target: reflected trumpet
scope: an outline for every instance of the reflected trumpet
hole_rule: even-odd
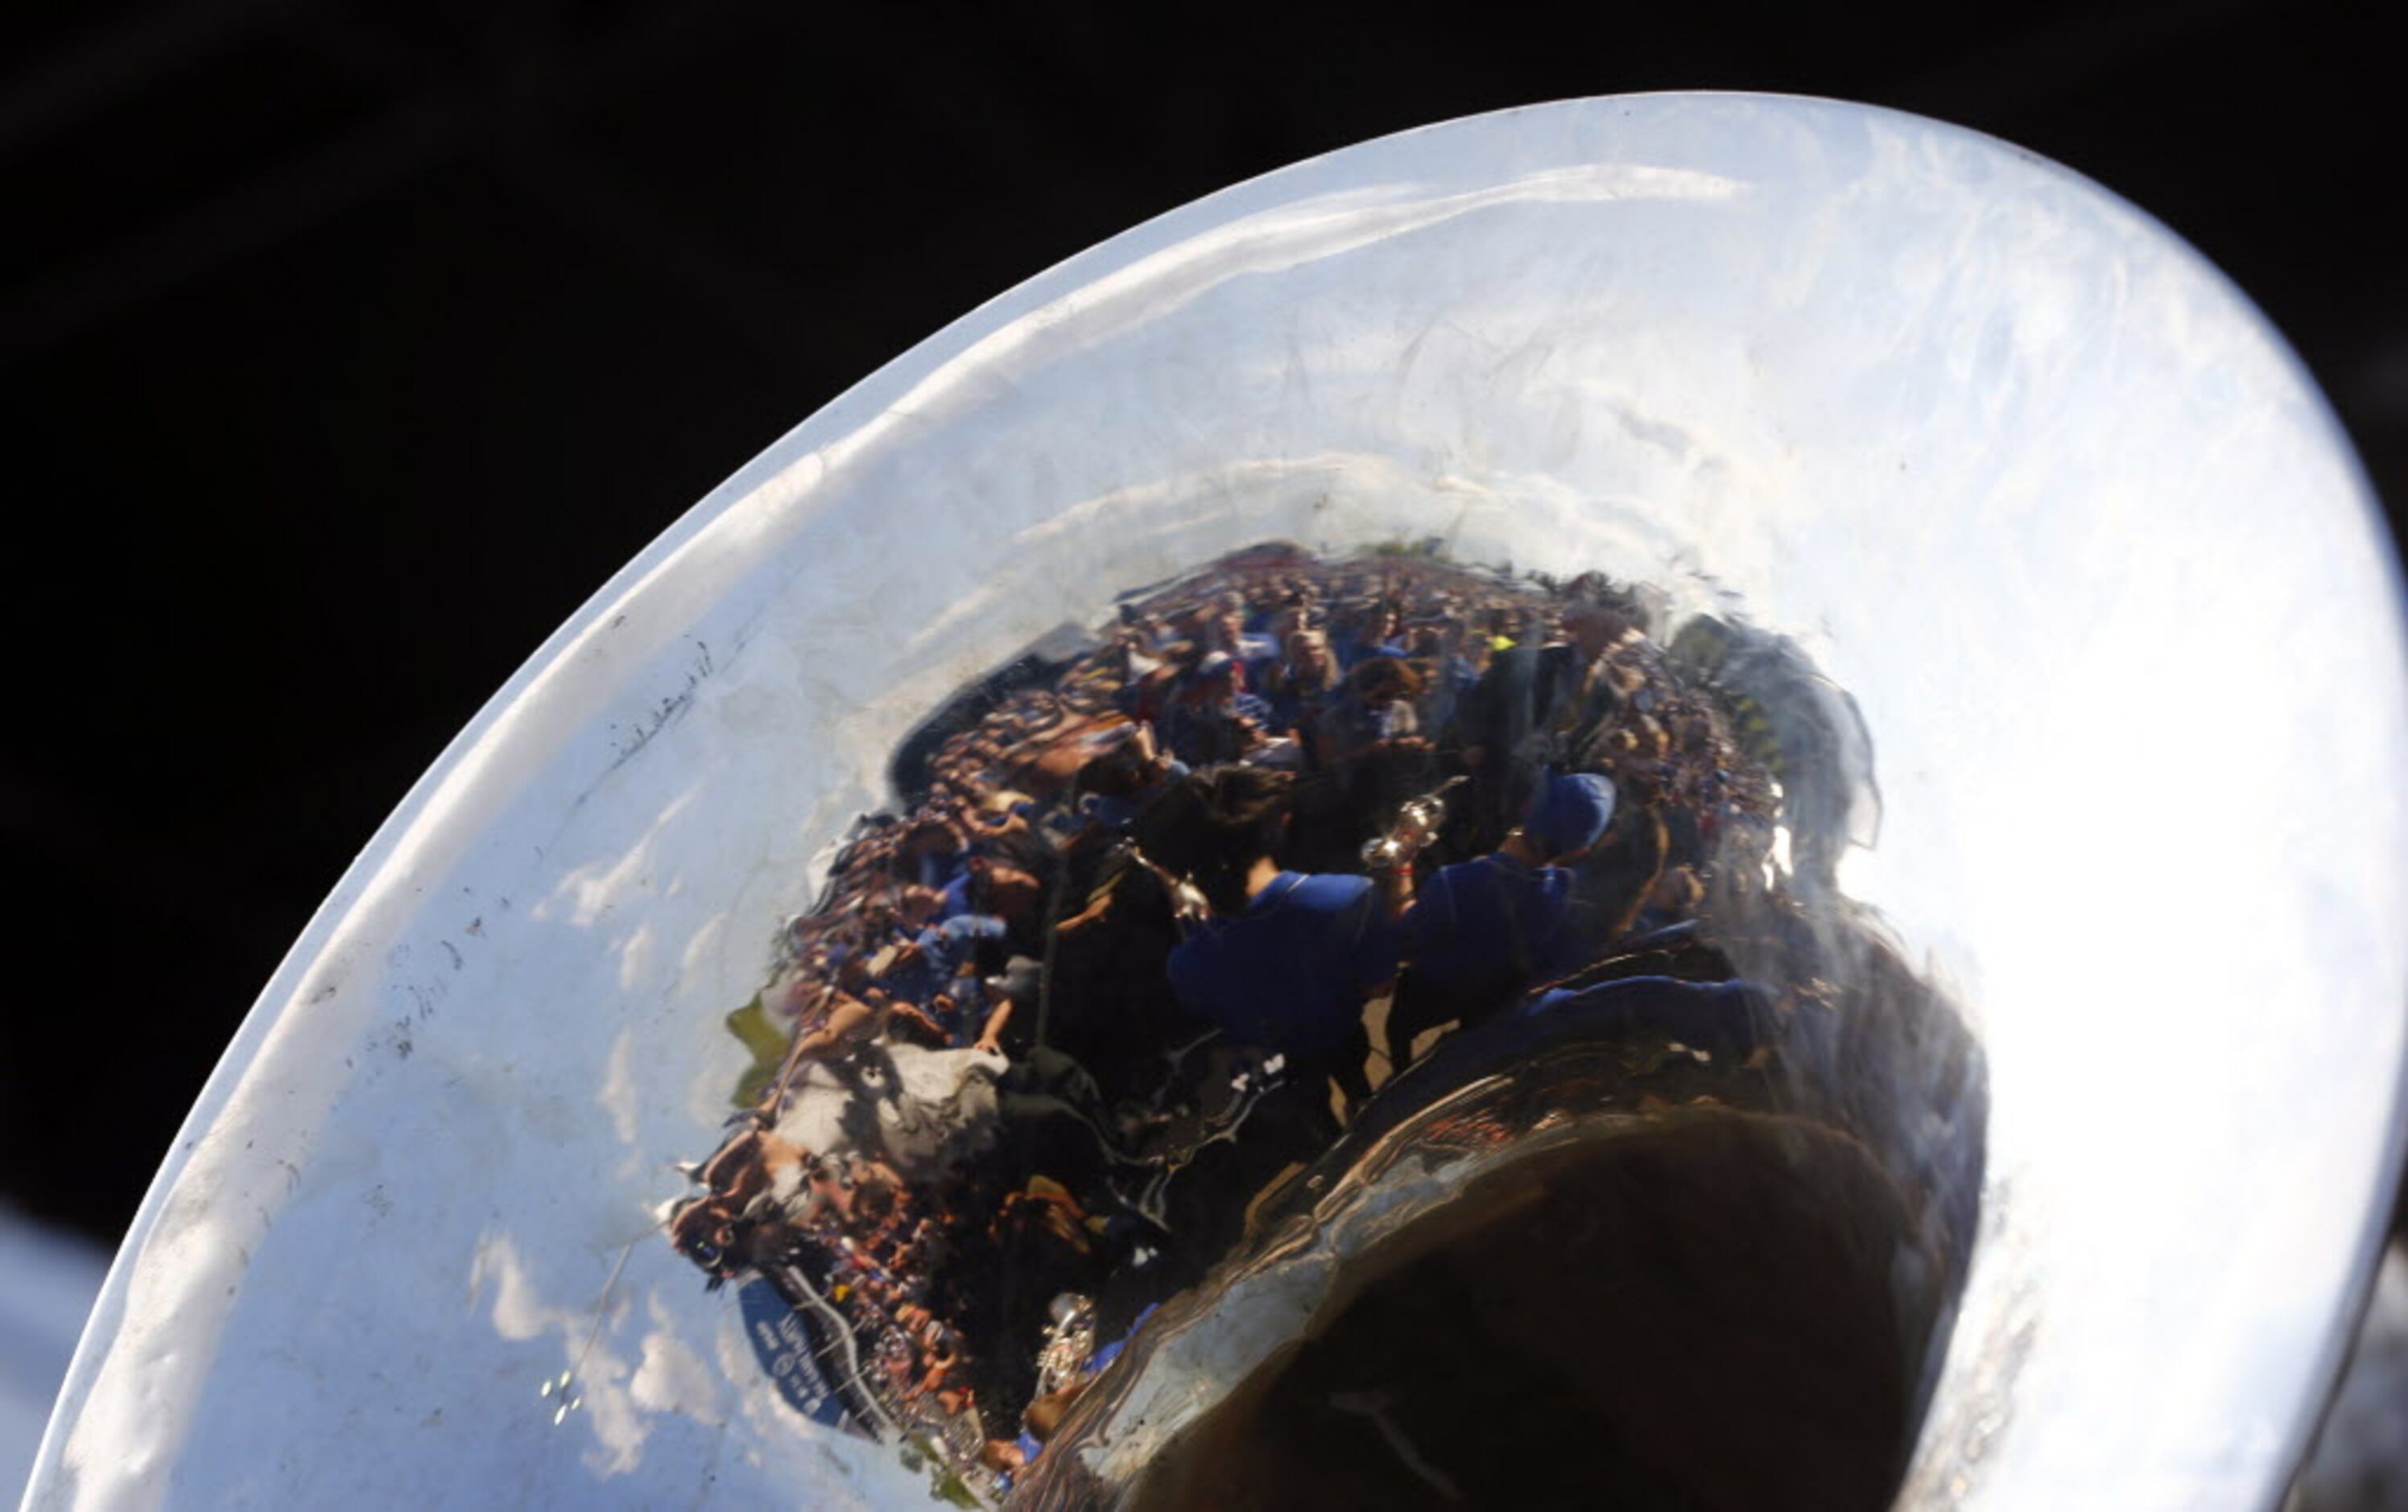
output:
[[[1364,844],[1361,853],[1362,865],[1369,871],[1392,871],[1410,864],[1435,842],[1447,815],[1446,796],[1469,779],[1459,775],[1451,777],[1432,791],[1413,798],[1402,805],[1385,832]]]
[[[1169,901],[1172,915],[1182,933],[1212,916],[1211,903],[1187,876],[1175,873],[1151,859],[1134,840],[1124,840],[1118,848],[1120,854],[1156,881]]]

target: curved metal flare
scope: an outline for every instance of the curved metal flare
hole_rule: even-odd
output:
[[[2399,576],[2342,433],[2280,339],[2195,253],[2095,185],[1985,137],[1893,113],[1803,99],[1671,95],[1575,102],[1444,124],[1297,165],[1144,224],[1007,294],[898,358],[742,469],[613,580],[478,716],[371,843],[261,998],[165,1164],[96,1308],[28,1492],[31,1506],[451,1505],[1192,1505],[2250,1506],[2269,1504],[2303,1443],[2400,1168],[2408,962],[2408,666]],[[1456,865],[1530,902],[1473,949]]]

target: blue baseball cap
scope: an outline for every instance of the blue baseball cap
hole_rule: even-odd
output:
[[[1610,779],[1595,773],[1562,774],[1550,771],[1544,776],[1521,826],[1526,835],[1545,853],[1558,857],[1581,851],[1595,843],[1609,827],[1615,806],[1615,789]]]

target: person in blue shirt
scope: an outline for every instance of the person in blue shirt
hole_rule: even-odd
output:
[[[1553,862],[1589,849],[1605,833],[1612,817],[1616,793],[1609,778],[1590,773],[1546,773],[1522,822],[1492,854],[1441,869],[1427,879],[1399,921],[1400,948],[1405,969],[1384,1029],[1391,1065],[1400,1072],[1412,1059],[1411,1044],[1421,1032],[1449,1022],[1476,1023],[1531,986],[1580,965],[1584,943],[1571,919],[1573,873]]]
[[[950,998],[954,1014],[978,998],[975,968],[980,953],[1000,954],[1010,929],[1005,920],[993,915],[964,913],[921,929],[881,979],[892,995],[924,1008],[931,1008],[939,997]],[[947,1023],[949,1044],[967,1044],[968,1040],[953,1032],[953,1025]]]
[[[1238,1042],[1285,1056],[1298,1077],[1333,1076],[1351,1097],[1369,1095],[1362,1070],[1364,1008],[1396,975],[1396,934],[1384,903],[1369,878],[1338,874],[1309,875],[1281,870],[1267,857],[1250,880],[1246,908],[1234,917],[1210,919],[1170,954],[1168,970],[1179,999]]]
[[[1269,727],[1276,731],[1293,731],[1300,738],[1311,738],[1321,713],[1338,694],[1340,674],[1325,635],[1315,629],[1300,629],[1287,639],[1285,657],[1268,668],[1262,683],[1263,696],[1269,709]]]
[[[1338,641],[1334,648],[1341,670],[1349,674],[1361,663],[1371,658],[1402,658],[1406,649],[1399,638],[1400,619],[1395,606],[1384,601],[1364,607],[1357,615],[1352,633]]]
[[[1076,774],[1075,785],[1082,815],[1112,835],[1122,834],[1165,785],[1189,774],[1189,765],[1159,750],[1152,726],[1139,723],[1111,750],[1085,762]]]
[[[1018,868],[973,856],[965,871],[941,889],[930,921],[938,926],[961,915],[981,914],[999,917],[1016,929],[1031,922],[1041,900],[1043,886],[1034,875]]]
[[[957,828],[941,817],[924,814],[912,820],[901,832],[891,863],[906,883],[940,888],[960,876],[968,856],[968,846]]]
[[[1182,1006],[1238,1043],[1283,1058],[1287,1084],[1303,1088],[1305,1103],[1326,1105],[1326,1082],[1333,1077],[1351,1102],[1369,1095],[1363,1064],[1369,1046],[1362,1021],[1366,1002],[1385,991],[1397,972],[1397,939],[1391,902],[1367,876],[1287,872],[1273,859],[1296,782],[1288,773],[1232,766],[1188,778],[1182,836],[1148,845],[1165,864],[1191,878],[1213,905],[1214,914],[1196,925],[1167,960],[1168,982]]]
[[[1410,740],[1421,734],[1412,701],[1422,691],[1418,674],[1409,663],[1398,659],[1383,658],[1363,661],[1345,680],[1340,695],[1326,704],[1312,731],[1316,762],[1324,769],[1339,769],[1383,742]]]
[[[1203,656],[1183,681],[1182,690],[1165,711],[1161,735],[1164,743],[1180,761],[1200,766],[1238,760],[1261,741],[1271,712],[1261,698],[1244,690],[1239,662],[1227,653],[1214,651]]]

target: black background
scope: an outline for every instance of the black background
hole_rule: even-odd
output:
[[[541,639],[691,501],[838,391],[979,301],[1144,218],[1283,163],[1412,125],[1535,100],[1661,88],[1763,89],[1866,99],[1985,129],[2081,170],[2155,213],[2220,263],[2291,338],[2340,408],[2386,498],[2408,495],[2408,310],[2397,61],[2374,25],[2276,4],[1570,8],[1541,19],[1473,5],[1425,22],[1387,9],[811,7],[749,0],[392,7],[227,0],[15,15],[0,86],[0,413],[7,417],[12,732],[0,753],[15,982],[0,1030],[0,1195],[113,1242],[219,1051],[310,912],[417,774]]]

